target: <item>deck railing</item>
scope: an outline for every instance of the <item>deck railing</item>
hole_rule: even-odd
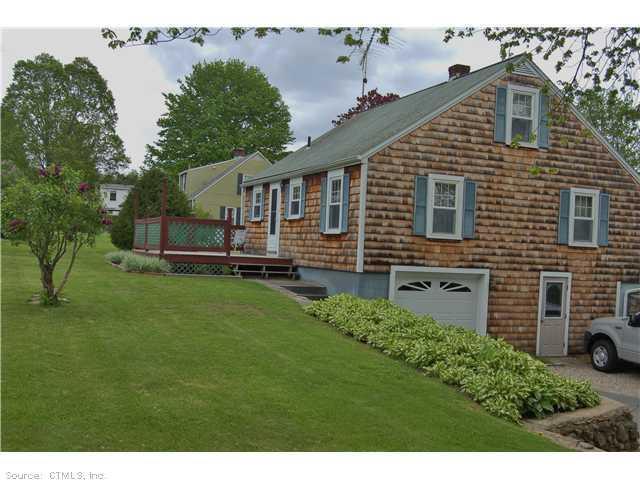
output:
[[[241,249],[244,243],[245,226],[241,225],[234,225],[230,215],[224,220],[203,219],[190,217],[162,216],[158,217],[135,219],[134,248],[145,250],[158,250],[161,256],[166,250],[184,251],[222,252],[228,256],[233,249]]]
[[[224,252],[228,257],[233,249],[243,249],[245,229],[244,225],[234,225],[230,210],[225,220],[200,219],[193,217],[166,216],[168,197],[168,182],[164,178],[162,187],[161,208],[161,213],[160,217],[144,218],[138,218],[138,211],[139,201],[138,192],[134,190],[133,197],[134,223],[134,249],[151,250],[158,250],[161,258],[166,250],[187,251]]]

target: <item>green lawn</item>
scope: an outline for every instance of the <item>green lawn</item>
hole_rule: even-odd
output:
[[[328,450],[335,451],[560,450],[555,445],[510,423],[491,417],[457,391],[334,331],[331,327],[306,315],[295,302],[254,282],[232,279],[162,277],[124,273],[106,264],[102,255],[113,248],[104,236],[95,248],[82,251],[67,289],[68,305],[47,309],[27,303],[39,286],[36,264],[25,247],[16,248],[2,241],[2,445],[4,451],[248,451]]]

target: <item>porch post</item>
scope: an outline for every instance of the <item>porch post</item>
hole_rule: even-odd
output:
[[[160,224],[160,237],[159,254],[159,258],[163,258],[165,250],[168,237],[168,223],[166,213],[167,208],[168,186],[168,182],[167,178],[163,178],[162,199],[161,207]]]
[[[226,256],[230,256],[231,244],[231,235],[232,231],[231,229],[232,221],[232,217],[231,210],[227,210],[227,215],[224,226],[224,245]]]

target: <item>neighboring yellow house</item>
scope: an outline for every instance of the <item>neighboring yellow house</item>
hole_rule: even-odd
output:
[[[246,155],[243,149],[235,149],[233,153],[235,157],[230,160],[192,168],[179,173],[179,185],[181,190],[185,192],[193,207],[197,207],[207,212],[211,218],[226,218],[228,212],[230,211],[236,224],[245,223],[242,217],[241,200],[242,191],[241,186],[243,181],[270,166],[271,162],[259,152]]]

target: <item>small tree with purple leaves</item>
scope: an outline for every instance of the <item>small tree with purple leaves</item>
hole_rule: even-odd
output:
[[[94,245],[96,235],[100,233],[104,225],[110,222],[103,209],[99,194],[93,186],[82,181],[79,173],[71,169],[55,165],[40,169],[36,179],[21,178],[13,185],[5,189],[2,196],[2,228],[3,236],[15,243],[26,243],[37,260],[41,274],[42,292],[40,297],[42,305],[57,305],[60,301],[60,295],[68,280],[79,251],[84,245]],[[68,254],[70,255],[67,267],[57,287],[54,283],[54,272],[59,263]]]

